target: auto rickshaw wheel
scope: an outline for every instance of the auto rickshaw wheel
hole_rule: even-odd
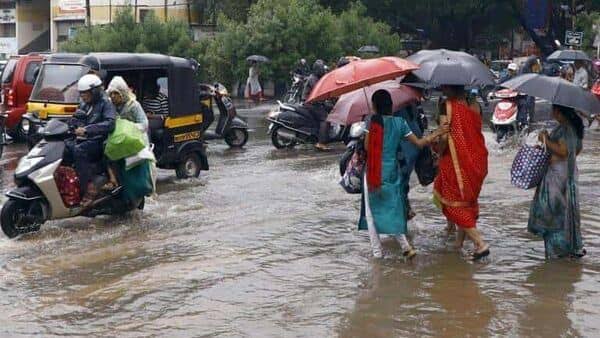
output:
[[[230,129],[227,133],[224,138],[225,141],[230,147],[235,148],[240,148],[244,146],[247,142],[249,137],[248,132],[246,129],[234,128],[235,129]]]
[[[200,175],[201,167],[202,167],[200,157],[195,153],[191,152],[186,154],[182,157],[181,161],[177,166],[176,170],[176,174],[177,178],[182,179],[193,177],[197,177]]]

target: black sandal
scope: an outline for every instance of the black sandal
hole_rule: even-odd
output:
[[[473,252],[471,256],[471,261],[478,261],[490,255],[489,245],[485,250],[484,250],[480,252]]]

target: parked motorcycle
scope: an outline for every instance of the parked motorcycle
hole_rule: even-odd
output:
[[[290,88],[284,96],[283,101],[288,104],[298,104],[302,102],[302,96],[304,85],[306,80],[306,76],[296,73],[292,73],[292,84]]]
[[[83,216],[92,217],[104,214],[108,215],[121,214],[137,209],[144,209],[144,197],[132,202],[128,202],[121,198],[121,187],[102,194],[90,205],[84,208],[79,203],[79,192],[65,191],[58,181],[61,172],[72,168],[61,165],[65,148],[65,140],[73,138],[75,134],[69,128],[67,124],[57,119],[52,119],[40,132],[43,139],[31,149],[29,153],[20,160],[14,174],[16,188],[7,193],[8,200],[4,204],[0,213],[0,223],[2,230],[10,239],[22,234],[38,231],[43,223],[50,220]],[[108,181],[105,170],[94,177],[94,181],[100,185]],[[76,177],[72,177],[71,185],[78,188],[78,183],[74,183]]]
[[[323,109],[329,112],[333,108],[326,104],[304,105],[289,105],[278,101],[279,109],[269,113],[267,119],[270,123],[268,132],[271,136],[272,143],[277,149],[288,148],[292,148],[299,143],[308,144],[316,144],[318,141],[320,122],[315,116],[315,109]],[[340,125],[332,124],[329,129],[329,141],[333,142],[346,141],[349,128]]]
[[[236,109],[226,87],[217,82],[214,86],[202,85],[201,88],[208,97],[207,109],[210,109],[214,119],[214,113],[212,113],[212,100],[213,98],[219,110],[219,115],[216,127],[214,131],[210,130],[205,131],[204,136],[204,140],[212,140],[223,139],[231,148],[241,148],[248,142],[248,124],[237,115]]]
[[[494,92],[493,97],[500,99],[494,109],[491,121],[491,128],[496,134],[496,140],[499,143],[509,136],[528,129],[530,121],[530,115],[529,108],[524,101],[527,100],[527,96],[510,89],[505,89]]]

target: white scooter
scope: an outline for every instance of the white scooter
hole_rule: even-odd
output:
[[[509,136],[514,135],[528,128],[530,120],[530,115],[528,112],[524,111],[519,112],[520,109],[526,109],[524,106],[518,103],[526,96],[510,89],[504,89],[495,92],[492,97],[500,99],[494,109],[491,121],[491,128],[496,134],[496,140],[499,143]],[[519,121],[520,114],[526,114],[526,120],[522,121]]]
[[[41,130],[42,140],[30,150],[28,154],[21,159],[15,171],[15,181],[17,188],[10,191],[6,194],[9,199],[4,204],[0,213],[0,224],[3,232],[10,238],[26,233],[38,231],[43,223],[50,220],[82,216],[92,217],[103,214],[120,214],[144,207],[144,198],[129,202],[121,198],[121,187],[102,195],[91,204],[85,208],[79,205],[71,205],[66,204],[60,191],[55,175],[62,162],[65,148],[65,140],[74,137],[67,124],[57,119],[53,119]],[[103,174],[93,178],[99,181],[108,179]]]

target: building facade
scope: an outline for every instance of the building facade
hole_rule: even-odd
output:
[[[130,7],[134,10],[136,20],[140,22],[151,13],[161,20],[172,19],[176,19],[188,22],[195,36],[199,36],[200,26],[197,13],[189,0],[89,0],[90,10],[90,19],[92,25],[103,24],[110,24],[120,10]],[[51,0],[51,50],[56,51],[60,42],[64,41],[73,36],[77,28],[86,24],[87,16],[86,0]]]
[[[118,12],[129,6],[135,11],[136,20],[140,22],[151,13],[160,19],[175,19],[188,22],[195,37],[199,38],[207,26],[203,24],[199,18],[198,12],[194,7],[191,0],[46,0],[0,0],[0,58],[5,58],[9,55],[37,52],[57,51],[61,42],[65,41],[74,36],[76,29],[85,25],[88,18],[88,1],[89,3],[89,18],[92,25],[103,24],[110,24]]]

